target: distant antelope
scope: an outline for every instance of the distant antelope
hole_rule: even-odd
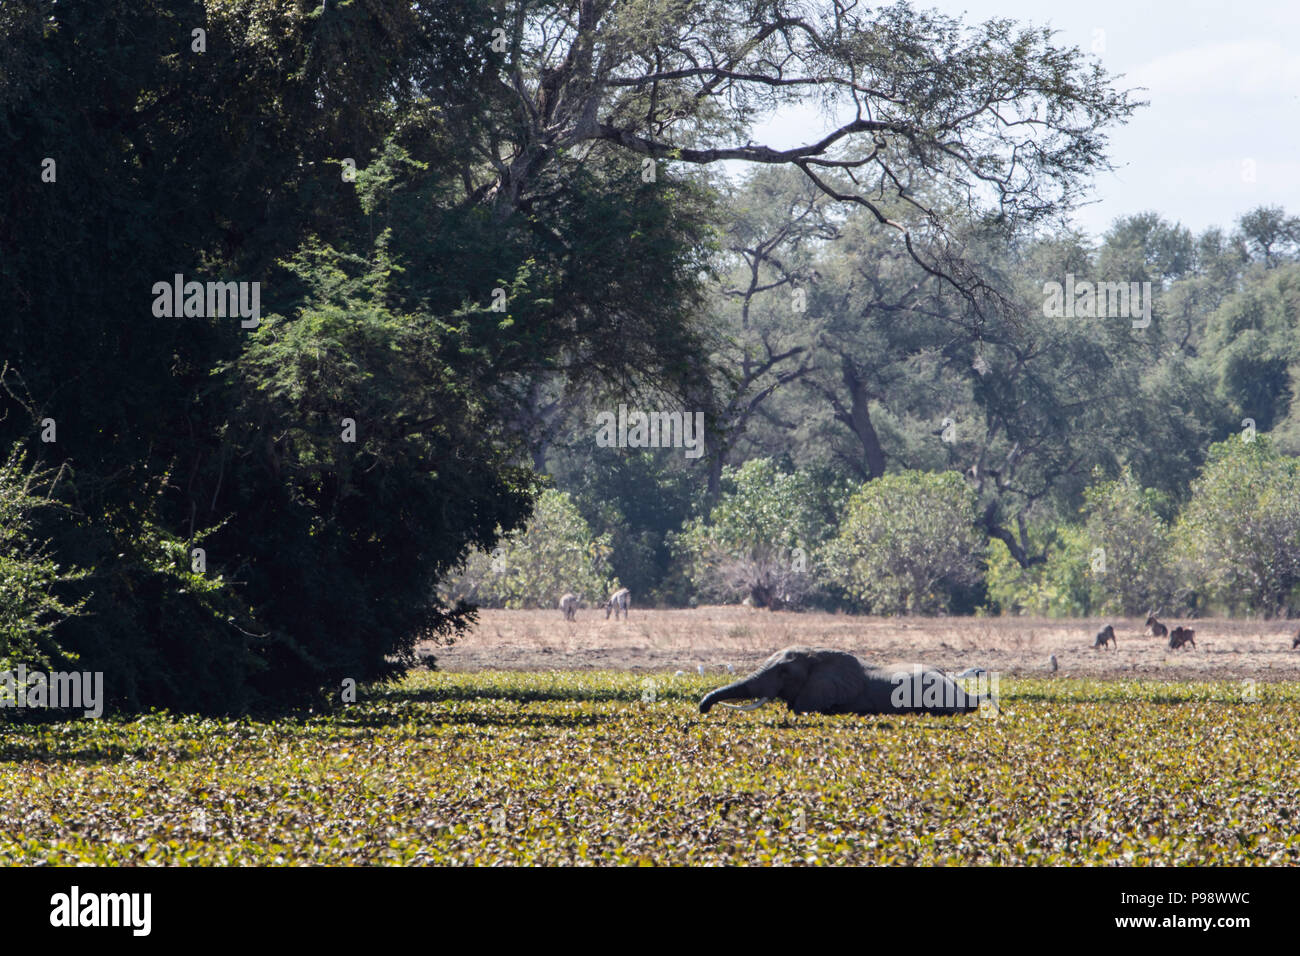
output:
[[[621,610],[624,620],[627,620],[630,604],[630,591],[626,588],[622,588],[612,594],[606,604],[606,618],[608,621],[611,611],[614,615],[616,621]]]
[[[1112,624],[1107,626],[1098,632],[1094,640],[1093,649],[1101,649],[1106,647],[1110,642],[1114,642],[1114,647],[1117,651],[1117,641]]]
[[[1292,648],[1293,650],[1300,646],[1300,631],[1298,631],[1293,639]]]
[[[572,593],[566,593],[559,599],[559,609],[563,612],[564,618],[568,621],[576,621],[576,610],[581,606],[581,602],[578,596]]]
[[[1168,636],[1168,629],[1166,625],[1157,620],[1152,611],[1149,615],[1146,621],[1146,636],[1162,638]]]
[[[1175,627],[1169,633],[1169,646],[1170,650],[1175,650],[1189,643],[1193,649],[1195,647],[1194,632],[1191,628]]]

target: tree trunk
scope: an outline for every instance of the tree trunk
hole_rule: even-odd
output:
[[[842,357],[842,379],[850,395],[849,426],[862,445],[868,480],[873,480],[882,476],[885,470],[885,454],[871,419],[869,407],[871,395],[848,357]]]

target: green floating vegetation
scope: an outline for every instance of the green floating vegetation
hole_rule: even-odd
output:
[[[1299,683],[1001,680],[1002,712],[995,718],[793,716],[780,706],[699,716],[695,701],[728,675],[612,673],[418,672],[399,683],[365,687],[358,702],[328,714],[259,721],[167,716],[7,725],[0,749],[0,863],[101,864],[1275,864],[1300,862],[1300,796],[1294,769],[1300,761]]]

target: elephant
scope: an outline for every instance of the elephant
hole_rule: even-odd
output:
[[[880,667],[868,666],[850,653],[831,649],[796,646],[776,652],[755,672],[741,680],[712,691],[699,702],[700,713],[706,713],[716,704],[739,700],[755,700],[749,705],[726,704],[737,709],[752,710],[775,698],[784,701],[794,713],[857,714],[927,713],[948,715],[978,711],[983,701],[992,701],[992,697],[970,694],[944,673],[915,664],[894,664]]]

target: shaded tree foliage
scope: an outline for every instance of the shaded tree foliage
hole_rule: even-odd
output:
[[[531,202],[507,207],[487,201],[464,176],[485,162],[479,148],[506,134],[487,94],[496,74],[489,46],[494,13],[478,3],[303,5],[215,1],[206,5],[38,3],[5,6],[0,132],[20,170],[0,196],[0,290],[15,306],[6,317],[1,438],[23,440],[45,465],[68,464],[59,492],[75,519],[33,530],[52,533],[53,560],[93,571],[69,600],[88,598],[87,613],[59,626],[60,645],[105,675],[113,704],[223,710],[292,699],[343,679],[385,675],[422,636],[447,637],[469,620],[469,609],[439,603],[434,585],[470,552],[525,522],[535,493],[520,402],[536,375],[619,381],[635,376],[669,385],[689,374],[696,353],[690,321],[697,270],[707,245],[705,192],[667,170],[651,185],[614,149],[581,167],[537,174]],[[152,286],[179,273],[187,280],[260,281],[262,324],[250,332],[231,319],[154,315]],[[194,547],[205,549],[204,587],[188,586]],[[57,442],[38,441],[40,422],[57,421]],[[54,182],[41,181],[43,157],[57,161]],[[206,29],[206,51],[194,50],[194,27]],[[355,184],[342,174],[345,158],[359,168]]]
[[[13,171],[0,194],[0,295],[9,306],[0,338],[0,448],[19,442],[39,470],[62,468],[57,508],[34,514],[28,536],[50,541],[48,560],[75,571],[56,587],[65,606],[86,608],[54,629],[59,648],[104,674],[114,706],[225,710],[305,699],[342,679],[383,677],[404,664],[419,637],[451,639],[473,610],[437,598],[436,583],[527,521],[552,444],[582,404],[654,396],[708,415],[714,483],[769,386],[796,383],[780,356],[791,347],[776,329],[728,341],[704,323],[704,284],[726,242],[711,170],[727,159],[787,169],[832,207],[824,223],[855,209],[863,237],[878,227],[950,305],[916,336],[955,322],[967,331],[952,344],[908,343],[907,361],[971,362],[976,321],[996,321],[1012,301],[971,240],[1049,226],[1105,163],[1106,133],[1137,105],[1094,63],[1042,30],[999,20],[974,26],[901,4],[873,10],[854,2],[593,0],[301,3],[294,0],[15,0],[0,7],[0,135]],[[230,317],[158,314],[154,286],[183,280],[260,283],[260,325],[250,329]],[[667,529],[624,503],[594,525],[645,581],[667,574]],[[800,100],[828,106],[828,128],[789,150],[753,142],[748,130],[767,110]],[[594,516],[604,487],[671,488],[674,519],[708,510],[673,470],[609,469],[577,503]],[[779,275],[759,234],[785,228],[759,216],[723,249]],[[1270,261],[1290,247],[1261,224],[1246,246]],[[902,421],[919,421],[914,389],[901,374],[891,381]],[[727,351],[742,356],[738,378],[707,358]]]

